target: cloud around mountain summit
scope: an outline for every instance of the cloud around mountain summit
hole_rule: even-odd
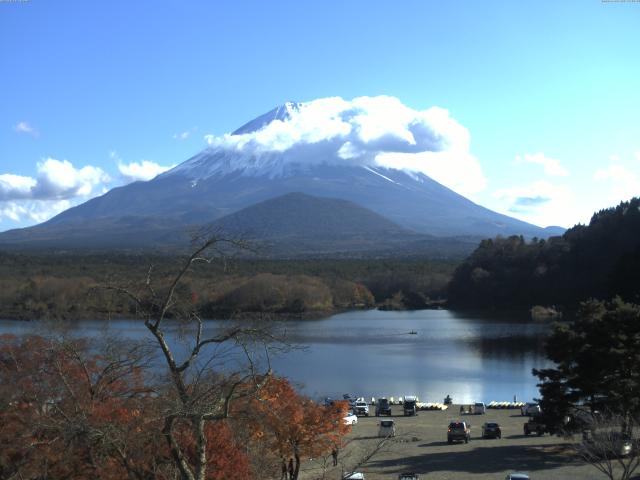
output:
[[[262,159],[277,156],[279,163],[343,163],[368,166],[380,166],[421,172],[464,195],[470,195],[485,188],[486,181],[479,162],[470,152],[470,136],[468,130],[453,118],[445,108],[433,107],[423,110],[415,110],[405,105],[394,96],[357,97],[350,101],[338,97],[324,98],[294,105],[284,119],[277,119],[256,130],[241,134],[209,135],[205,137],[211,148],[238,153],[237,162],[246,162],[240,168],[254,168]]]

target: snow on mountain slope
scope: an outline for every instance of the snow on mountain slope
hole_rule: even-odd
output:
[[[340,98],[326,98],[303,103],[287,103],[257,118],[230,134],[206,137],[209,144],[207,149],[162,175],[166,177],[181,175],[195,182],[201,181],[215,175],[238,173],[244,175],[273,177],[294,175],[315,166],[324,165],[382,167],[424,174],[462,194],[473,193],[483,188],[486,182],[479,163],[470,152],[470,143],[468,131],[449,115],[449,111],[436,107],[420,111],[405,106],[394,97],[362,97],[347,101]]]
[[[286,102],[285,104],[281,105],[266,113],[252,120],[234,131],[231,135],[238,135],[256,132],[256,131],[260,130],[275,120],[285,121],[290,119],[293,114],[299,111],[301,104],[294,102]]]

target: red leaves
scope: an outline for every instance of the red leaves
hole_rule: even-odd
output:
[[[34,477],[118,480],[132,476],[139,478],[175,478],[175,470],[162,434],[162,415],[170,399],[157,395],[148,395],[141,371],[126,358],[119,365],[111,358],[92,354],[82,342],[60,342],[39,337],[26,337],[20,340],[11,336],[1,336],[0,341],[0,479],[15,475],[27,478]],[[206,425],[207,449],[209,461],[207,480],[221,480],[227,478],[252,479],[247,457],[235,442],[232,431],[225,422],[216,422]],[[179,438],[188,455],[196,455],[189,428],[183,428]]]
[[[37,337],[18,338],[3,335],[0,339],[0,477],[96,479],[117,480],[129,477],[144,479],[167,479],[176,477],[175,464],[162,432],[165,416],[175,404],[175,399],[161,388],[151,395],[142,371],[131,358],[95,354],[82,342],[65,342]],[[250,465],[271,457],[278,465],[282,457],[297,459],[329,454],[350,428],[342,424],[347,404],[324,407],[297,393],[285,379],[270,378],[263,388],[256,390],[256,384],[241,385],[237,390],[238,397],[232,407],[231,421],[207,421],[205,428],[206,440],[207,480],[247,479],[254,478]],[[193,426],[187,415],[175,421],[173,432],[187,459],[195,465],[197,452]],[[265,456],[256,461],[255,455]]]

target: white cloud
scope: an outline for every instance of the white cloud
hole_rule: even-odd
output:
[[[502,189],[493,193],[494,198],[500,200],[508,205],[507,214],[542,227],[554,225],[569,227],[581,220],[578,211],[574,192],[566,185],[559,185],[544,181],[537,181],[529,184]]]
[[[29,221],[29,223],[39,223],[49,219],[54,216],[71,207],[73,203],[69,200],[59,200],[55,201],[37,200],[29,200],[25,201],[20,201],[0,202],[0,222],[5,218],[15,222],[20,222]]]
[[[607,199],[610,207],[622,201],[626,201],[635,196],[640,196],[640,178],[636,172],[621,164],[616,163],[610,165],[604,169],[599,169],[594,173],[593,177],[596,181],[606,185],[610,189],[608,193]]]
[[[174,167],[175,165],[166,167],[147,160],[143,160],[140,162],[133,162],[126,164],[119,162],[118,164],[118,168],[123,178],[127,183],[135,181],[147,181],[168,170]]]
[[[12,199],[29,198],[31,195],[31,191],[37,182],[34,178],[10,174],[0,174],[0,201]]]
[[[6,201],[26,199],[51,200],[57,200],[73,198],[78,196],[85,197],[90,196],[96,191],[95,187],[109,182],[110,178],[103,170],[97,167],[89,166],[77,169],[67,160],[57,160],[50,157],[37,164],[37,178],[8,174],[0,174],[0,201]]]
[[[570,173],[561,164],[559,160],[547,156],[541,152],[533,154],[516,155],[516,163],[520,163],[525,162],[540,165],[542,166],[546,175],[551,176],[566,176]]]
[[[19,123],[15,125],[14,130],[19,133],[24,133],[37,137],[39,134],[37,130],[27,122],[25,121],[20,121]]]
[[[435,106],[425,110],[415,110],[402,104],[397,98],[385,96],[361,97],[348,101],[338,97],[320,99],[300,104],[290,109],[288,118],[273,121],[253,132],[220,136],[209,135],[205,137],[212,150],[234,152],[234,163],[223,168],[268,169],[275,172],[288,164],[303,162],[308,164],[333,163],[389,167],[421,172],[463,194],[472,194],[485,188],[486,180],[478,161],[470,152],[470,135],[466,128],[452,118],[447,110]]]
[[[27,216],[27,209],[23,206],[16,202],[0,202],[0,222],[3,218],[7,218],[15,222],[19,222],[25,217]]]
[[[47,158],[37,164],[37,171],[36,178],[11,174],[0,174],[0,220],[7,219],[16,222],[28,221],[33,222],[41,222],[80,202],[102,193],[106,185],[111,179],[101,168],[90,166],[75,168],[70,161]]]
[[[189,131],[184,131],[173,135],[173,137],[174,139],[183,140],[187,139],[190,135],[191,132]]]
[[[32,198],[43,199],[53,199],[57,200],[78,197],[88,197],[98,191],[101,185],[110,181],[109,177],[100,167],[87,166],[77,169],[67,160],[59,160],[48,158],[37,164],[37,183],[31,190]]]
[[[191,137],[192,134],[196,132],[199,129],[195,126],[191,128],[190,129],[179,132],[172,135],[172,138],[178,140],[185,140]]]

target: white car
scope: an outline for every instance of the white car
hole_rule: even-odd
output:
[[[359,472],[350,472],[352,473],[345,474],[343,477],[344,480],[365,480],[365,477],[363,473]]]
[[[527,403],[521,407],[521,412],[522,416],[533,416],[540,415],[541,413],[541,409],[539,404],[535,403]]]
[[[358,423],[358,417],[351,412],[349,412],[344,418],[343,420],[345,424],[350,425],[354,425]]]
[[[369,415],[369,407],[367,403],[363,401],[356,401],[353,411],[354,410],[355,415],[363,415],[368,417]]]

